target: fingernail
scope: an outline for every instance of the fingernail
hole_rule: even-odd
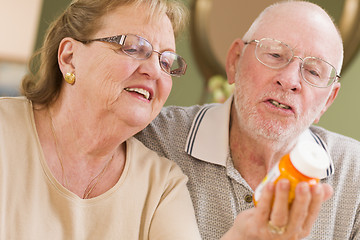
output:
[[[273,182],[269,182],[267,185],[267,189],[270,191],[273,191],[274,189],[274,183]]]
[[[309,192],[310,188],[309,190],[309,185],[307,183],[303,182],[298,184],[300,184],[300,190],[302,193],[306,193]]]
[[[282,190],[288,190],[290,187],[290,183],[287,179],[283,179],[279,181],[280,186]]]
[[[320,186],[317,184],[312,187],[313,189],[314,194],[319,195],[321,192]]]

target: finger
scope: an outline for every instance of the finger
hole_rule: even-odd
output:
[[[288,221],[289,208],[288,207],[288,200],[289,196],[290,184],[289,180],[285,179],[280,179],[282,180],[279,180],[275,187],[275,194],[273,207],[271,213],[270,219],[272,223],[273,224],[280,227],[285,226],[287,225]]]
[[[324,190],[324,198],[323,200],[324,202],[328,200],[332,197],[334,191],[331,185],[330,185],[326,183],[324,183],[323,185],[322,183]]]
[[[306,233],[310,233],[312,227],[317,218],[321,208],[322,203],[329,199],[329,195],[331,197],[333,191],[331,186],[327,184],[318,184],[316,185],[311,187],[311,192],[312,198],[311,202],[309,206],[308,215],[304,223],[303,227],[303,231],[306,235]]]
[[[308,211],[311,200],[311,196],[310,187],[308,183],[304,182],[300,182],[296,187],[295,192],[295,198],[292,204],[290,212],[289,223],[287,228],[290,233],[299,233],[301,232],[306,218],[308,214]]]
[[[270,216],[275,188],[274,185],[274,183],[270,182],[264,187],[264,188],[261,194],[260,200],[258,201],[256,215],[258,215],[257,217],[263,221],[261,222],[267,222]]]
[[[255,218],[253,219],[257,219],[257,223],[258,227],[256,230],[257,234],[260,234],[260,236],[266,236],[265,239],[270,239],[269,233],[271,235],[270,231],[268,226],[272,207],[273,206],[273,202],[275,191],[275,186],[273,182],[269,182],[269,183],[265,185],[264,189],[263,189],[259,200],[256,208]]]

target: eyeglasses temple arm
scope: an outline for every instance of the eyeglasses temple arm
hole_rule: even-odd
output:
[[[122,45],[124,44],[126,37],[126,35],[116,35],[116,36],[101,38],[94,39],[88,40],[77,40],[80,42],[87,44],[94,41],[99,41],[103,42],[116,43]]]

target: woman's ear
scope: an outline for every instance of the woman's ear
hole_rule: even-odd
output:
[[[229,84],[233,84],[235,81],[235,77],[238,61],[241,55],[243,47],[244,47],[244,42],[241,40],[243,39],[236,39],[231,45],[227,55],[226,62],[226,69],[227,77]]]
[[[75,46],[77,42],[73,39],[68,37],[62,40],[59,45],[58,52],[58,62],[60,69],[64,76],[67,73],[73,73],[75,72],[75,68],[73,64],[73,58]]]

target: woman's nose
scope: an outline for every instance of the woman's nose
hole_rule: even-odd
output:
[[[149,58],[142,60],[140,60],[141,62],[139,66],[139,71],[144,74],[148,75],[151,79],[157,79],[160,75],[162,70],[159,61],[159,57],[157,53],[155,52],[153,52],[151,56]]]

